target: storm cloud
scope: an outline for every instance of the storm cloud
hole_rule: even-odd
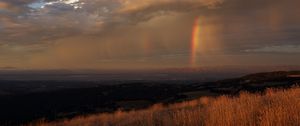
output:
[[[277,57],[270,60],[281,59],[290,47],[298,47],[300,39],[300,18],[297,14],[300,10],[297,6],[300,2],[296,0],[250,0],[136,0],[1,0],[0,5],[0,65],[34,69],[84,68],[121,67],[162,67],[166,66],[183,67],[188,66],[188,60],[190,53],[190,41],[195,18],[200,17],[202,47],[199,53],[206,56],[199,57],[199,66],[210,65],[209,61],[218,62],[222,65],[234,64],[229,59],[235,59],[237,65],[246,58],[258,61],[246,63],[256,65],[264,57],[259,53],[273,52],[280,49],[271,57]],[[283,64],[296,64],[300,62],[286,60]],[[296,51],[289,51],[289,53],[300,53]]]

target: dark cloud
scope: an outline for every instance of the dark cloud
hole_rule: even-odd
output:
[[[5,13],[20,13],[28,11],[28,9],[27,4],[31,3],[35,1],[38,1],[36,0],[3,0],[1,1],[0,2],[0,12],[1,14],[1,10],[6,11]]]
[[[57,0],[40,1],[36,0],[24,1],[13,0],[4,2],[21,9],[22,13],[9,19],[11,23],[5,22],[2,20],[2,24],[5,28],[2,32],[2,36],[7,36],[1,41],[15,41],[17,37],[22,39],[26,43],[43,41],[43,38],[50,38],[55,39],[61,37],[62,35],[71,36],[75,33],[82,34],[98,34],[104,28],[112,29],[111,28],[117,25],[122,25],[133,24],[146,21],[160,15],[164,15],[170,12],[178,11],[179,12],[204,8],[206,2],[192,2],[192,0],[175,2],[171,1],[163,2],[155,1],[151,4],[139,7],[138,9],[128,10],[125,4],[127,2],[122,0],[114,2],[106,0],[90,1],[92,0],[81,0],[83,8],[79,9],[73,8],[73,5],[69,4],[68,0],[64,2],[60,2]],[[18,27],[11,27],[6,25],[14,23],[18,25]],[[29,6],[36,2],[43,2],[33,6],[36,6],[33,8]],[[46,4],[50,2],[55,4]],[[208,6],[212,6],[211,2]],[[127,6],[133,6],[132,4]]]
[[[0,49],[1,47],[0,55],[6,54],[7,63],[14,61],[8,57],[27,61],[27,66],[38,66],[42,68],[46,63],[48,67],[65,67],[72,66],[78,68],[81,66],[90,67],[99,67],[103,61],[113,64],[122,60],[127,65],[135,62],[151,62],[150,65],[157,65],[157,62],[169,62],[162,59],[174,60],[178,66],[186,66],[189,55],[192,28],[196,17],[200,17],[201,32],[200,39],[202,43],[199,48],[201,55],[214,55],[225,62],[228,57],[233,58],[242,59],[243,55],[253,55],[252,59],[264,59],[256,54],[268,52],[286,53],[286,50],[297,50],[300,38],[300,17],[297,15],[300,10],[297,6],[300,2],[295,0],[187,0],[78,0],[3,0],[0,3]],[[213,60],[206,57],[207,62],[201,61],[207,63]],[[287,53],[299,53],[296,51],[291,51]],[[171,59],[165,58],[171,55]],[[228,61],[227,64],[232,63]],[[62,66],[58,65],[66,64]]]
[[[283,45],[281,46],[270,46],[258,48],[257,49],[253,49],[245,50],[247,52],[265,53],[300,53],[300,46],[298,45]]]

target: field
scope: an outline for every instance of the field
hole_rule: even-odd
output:
[[[157,104],[147,109],[141,110],[124,111],[120,110],[113,113],[106,113],[88,116],[82,116],[67,120],[63,120],[55,122],[49,122],[39,121],[30,125],[45,126],[119,126],[281,126],[285,125],[290,126],[300,126],[300,87],[296,86],[290,89],[268,89],[263,93],[256,93],[256,94],[244,92],[237,96],[232,96],[204,97],[195,100],[167,105]]]

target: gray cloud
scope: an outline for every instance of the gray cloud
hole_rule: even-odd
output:
[[[0,1],[0,13],[20,13],[27,11],[28,11],[29,7],[28,9],[27,4],[37,1],[35,0],[4,0]],[[2,9],[2,12],[1,11]]]
[[[121,25],[133,24],[146,21],[159,15],[163,15],[176,11],[180,12],[185,11],[189,11],[197,9],[205,8],[205,6],[213,6],[215,2],[220,3],[220,0],[200,0],[176,1],[167,0],[163,2],[152,0],[147,1],[148,4],[135,4],[139,1],[132,0],[130,4],[127,5],[128,1],[122,0],[117,1],[103,0],[83,0],[73,3],[68,0],[63,1],[54,0],[42,1],[38,0],[22,1],[15,0],[3,2],[20,9],[22,13],[1,21],[1,25],[5,28],[1,32],[3,37],[1,37],[0,41],[4,42],[11,41],[15,42],[18,39],[24,41],[19,44],[26,43],[40,42],[47,38],[51,38],[53,39],[75,35],[74,33],[83,34],[97,34],[107,27],[110,29],[116,26]],[[79,4],[83,7],[79,9],[73,8]],[[138,6],[137,8],[131,9],[131,6]]]
[[[300,10],[297,6],[300,2],[296,0],[210,0],[82,0],[78,1],[68,0],[61,1],[57,0],[4,0],[0,2],[0,46],[2,45],[2,54],[10,55],[16,59],[26,59],[29,63],[37,66],[45,64],[56,68],[60,64],[70,64],[74,62],[74,66],[79,67],[83,64],[88,67],[90,62],[113,61],[116,59],[131,60],[147,59],[147,57],[151,57],[152,62],[158,61],[162,61],[162,56],[173,56],[176,60],[176,54],[184,52],[185,57],[179,55],[178,64],[184,64],[183,60],[188,60],[192,30],[195,17],[200,17],[201,37],[201,42],[200,53],[208,55],[234,54],[244,55],[244,54],[273,52],[280,53],[297,53],[298,47],[289,46],[299,44],[300,36],[300,28],[299,26],[300,18],[297,14]],[[51,61],[61,61],[61,63],[51,63]],[[294,51],[288,52],[289,48]],[[84,64],[82,59],[87,60]],[[93,66],[97,66],[96,62]]]
[[[284,45],[280,46],[269,46],[256,49],[251,49],[245,50],[245,52],[249,52],[264,53],[300,53],[300,45]]]
[[[203,15],[211,13],[227,13],[231,14],[237,12],[246,14],[245,11],[250,11],[254,9],[266,7],[271,1],[260,1],[256,0],[252,1],[228,0],[224,2],[219,0],[181,0],[177,1],[169,0],[160,1],[156,0],[120,0],[116,1],[106,0],[81,0],[80,2],[84,3],[82,9],[76,10],[63,2],[58,2],[58,0],[49,0],[45,1],[33,0],[5,0],[5,2],[17,8],[26,8],[21,14],[11,18],[9,21],[19,25],[16,27],[6,27],[2,30],[7,37],[7,34],[15,34],[9,31],[17,32],[20,30],[27,33],[24,37],[31,38],[29,41],[39,41],[41,37],[37,37],[36,33],[45,34],[43,38],[49,36],[49,38],[55,38],[55,36],[61,36],[62,32],[66,35],[74,35],[74,32],[68,33],[70,31],[76,31],[80,34],[94,32],[98,34],[99,31],[103,31],[102,29],[107,27],[110,29],[115,26],[126,24],[135,24],[139,22],[143,22],[158,16],[169,14],[173,12],[189,12],[193,11],[202,12]],[[42,4],[47,2],[57,2],[57,3],[46,6]],[[32,3],[38,3],[35,8],[28,9]],[[219,8],[212,11],[207,11],[206,8]],[[7,19],[5,23],[2,19],[2,25],[7,25]],[[271,3],[278,3],[278,0],[274,1]],[[39,8],[39,6],[44,6],[44,8]],[[11,39],[16,36],[12,35]],[[10,38],[6,37],[6,41]],[[36,40],[32,40],[33,38],[37,38]],[[24,30],[28,28],[28,31]],[[52,35],[57,33],[58,35]],[[43,36],[42,34],[37,36]],[[13,38],[12,41],[16,41]],[[27,34],[32,34],[32,36]],[[50,37],[49,34],[52,34]]]

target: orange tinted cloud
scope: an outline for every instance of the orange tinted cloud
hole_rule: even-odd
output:
[[[7,2],[1,2],[0,0],[0,12],[2,10],[12,12],[18,12],[22,10],[18,7],[11,4]]]
[[[286,50],[290,49],[286,45],[294,46],[293,50],[298,49],[299,39],[299,25],[300,19],[296,12],[300,12],[298,6],[299,1],[293,0],[250,0],[161,0],[79,0],[85,3],[76,9],[67,2],[57,2],[53,4],[42,7],[43,3],[39,3],[35,0],[5,0],[0,2],[0,8],[6,11],[1,11],[0,20],[0,66],[7,66],[7,64],[20,67],[43,68],[110,68],[121,67],[125,68],[134,67],[145,67],[149,68],[165,66],[189,66],[190,44],[193,26],[195,17],[201,17],[200,23],[200,29],[198,37],[200,44],[196,57],[198,66],[213,65],[226,65],[244,63],[252,64],[268,57],[268,56],[261,57],[259,54],[267,50],[273,51],[283,49],[275,46],[282,46]],[[19,13],[10,13],[16,8],[23,8]],[[28,3],[36,3],[33,8],[28,9]],[[269,63],[274,62],[278,59],[285,59],[281,56],[278,58],[273,58]],[[269,57],[275,57],[276,53]],[[287,64],[292,62],[286,60]],[[295,51],[288,53],[298,53]],[[263,47],[272,47],[271,49]]]

